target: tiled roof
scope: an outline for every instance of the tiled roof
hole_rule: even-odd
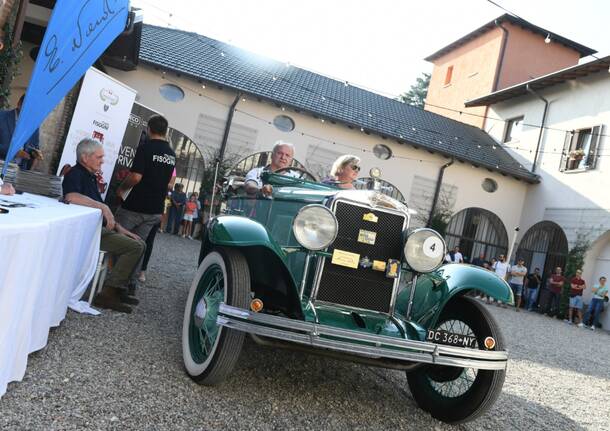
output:
[[[488,106],[506,100],[528,94],[531,94],[529,89],[537,91],[573,80],[581,78],[597,73],[603,72],[602,76],[607,79],[610,61],[610,55],[590,62],[569,67],[528,81],[511,86],[466,102],[465,107],[482,106]]]
[[[555,43],[559,43],[576,51],[583,57],[596,53],[597,51],[578,43],[537,26],[527,21],[509,14],[504,14],[480,27],[437,51],[424,59],[431,62],[452,51],[472,40],[489,31],[497,28],[496,23],[509,22],[513,24],[529,30],[542,36],[543,37],[550,36]]]
[[[530,182],[538,182],[538,176],[521,167],[519,163],[482,130],[351,85],[296,67],[260,56],[241,49],[204,36],[179,30],[144,25],[140,53],[140,60],[151,65],[181,73],[205,81],[233,89],[330,120],[339,122],[412,145]]]

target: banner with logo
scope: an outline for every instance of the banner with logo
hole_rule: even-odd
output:
[[[67,136],[57,174],[61,175],[76,163],[76,146],[84,138],[92,138],[101,142],[104,147],[105,156],[99,183],[102,196],[106,194],[106,188],[103,184],[109,184],[115,164],[119,154],[136,95],[136,91],[94,68],[92,68],[86,73]]]
[[[129,0],[89,0],[77,2],[68,0],[57,0],[47,26],[14,133],[5,160],[11,160],[47,116],[78,81],[89,67],[99,58],[106,49],[125,29],[128,17]],[[9,163],[6,163],[2,172],[3,176]]]
[[[110,207],[114,209],[116,191],[121,183],[130,172],[137,149],[141,143],[145,141],[146,137],[147,121],[151,116],[161,114],[149,108],[136,102],[133,105],[132,109],[116,162],[105,200]]]

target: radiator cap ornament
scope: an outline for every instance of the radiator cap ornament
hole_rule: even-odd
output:
[[[362,257],[359,262],[360,267],[366,269],[370,268],[373,264],[369,257],[367,256]]]
[[[386,277],[389,278],[398,278],[400,269],[400,263],[398,260],[394,259],[389,259],[386,266]]]

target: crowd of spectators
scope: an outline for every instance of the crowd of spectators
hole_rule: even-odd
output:
[[[586,327],[593,330],[600,327],[600,317],[609,299],[609,293],[606,284],[607,279],[603,275],[591,289],[593,295],[589,303],[585,304],[583,298],[583,293],[587,288],[587,283],[582,277],[582,269],[577,269],[572,276],[566,278],[561,267],[556,267],[545,276],[538,267],[528,270],[527,264],[523,258],[517,258],[514,264],[510,265],[503,254],[488,259],[483,252],[476,257],[472,258],[469,263],[493,272],[499,277],[508,282],[515,298],[515,311],[525,310],[563,319],[566,324],[575,324],[579,327]],[[445,257],[446,263],[467,263],[467,259],[462,254],[459,247],[454,247]],[[490,303],[495,301],[491,298],[485,295],[478,296]],[[562,297],[566,300],[565,312],[562,312]],[[501,307],[507,306],[498,300],[496,304]]]

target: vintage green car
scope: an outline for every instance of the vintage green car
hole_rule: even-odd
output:
[[[507,354],[499,327],[485,307],[467,294],[476,290],[506,303],[513,304],[512,292],[506,282],[485,269],[463,264],[443,264],[446,248],[443,238],[430,228],[409,229],[411,212],[406,205],[375,190],[343,190],[332,186],[274,173],[263,177],[274,189],[271,197],[235,196],[227,201],[225,213],[210,220],[203,238],[199,266],[185,305],[182,341],[185,368],[192,379],[204,385],[217,384],[229,376],[237,361],[246,333],[257,343],[285,348],[293,348],[373,366],[405,370],[411,392],[419,406],[439,420],[456,423],[472,420],[490,408],[501,391],[505,376]]]

